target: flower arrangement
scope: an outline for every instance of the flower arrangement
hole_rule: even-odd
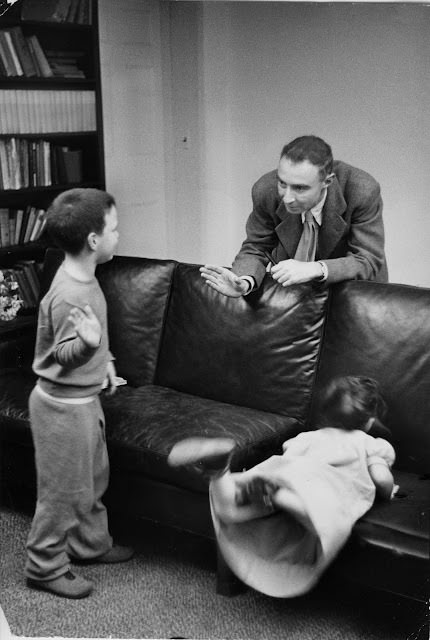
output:
[[[5,321],[9,321],[15,319],[19,310],[23,305],[23,301],[20,295],[18,284],[14,274],[11,270],[5,269],[0,271],[0,320]]]

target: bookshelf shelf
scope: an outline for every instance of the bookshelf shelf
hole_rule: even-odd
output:
[[[42,77],[14,77],[0,77],[0,89],[34,89],[34,88],[47,90],[50,89],[55,89],[68,88],[89,90],[90,89],[95,89],[96,85],[96,80],[93,78],[82,78],[82,79],[58,77],[53,78],[51,77],[46,78]]]
[[[0,320],[0,343],[35,330],[41,264],[49,241],[44,230],[45,213],[54,198],[61,192],[74,187],[105,189],[104,152],[103,143],[97,0],[43,0],[18,0],[2,18],[0,25],[0,270],[8,284],[16,282],[23,303],[13,320]],[[64,11],[66,5],[68,13],[58,17],[58,10]]]
[[[12,137],[19,138],[38,139],[42,138],[47,139],[61,139],[68,138],[66,139],[93,137],[98,136],[98,132],[96,130],[92,131],[77,131],[69,132],[63,131],[59,132],[19,133],[0,133],[0,139],[6,139]]]

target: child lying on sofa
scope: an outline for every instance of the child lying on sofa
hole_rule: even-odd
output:
[[[171,450],[168,461],[171,466],[194,464],[210,477],[210,503],[215,532],[220,550],[231,569],[244,583],[268,595],[280,597],[298,596],[310,590],[347,541],[355,522],[369,510],[377,494],[388,500],[394,493],[394,482],[390,469],[395,459],[394,449],[386,439],[370,435],[372,428],[387,433],[380,421],[385,415],[386,407],[375,381],[369,378],[349,376],[332,381],[322,394],[320,426],[317,430],[304,432],[284,443],[282,455],[274,455],[251,469],[240,473],[230,473],[229,466],[235,444],[230,438],[191,438],[178,442]]]

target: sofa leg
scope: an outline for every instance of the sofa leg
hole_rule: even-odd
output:
[[[231,570],[225,561],[219,548],[217,546],[217,561],[216,584],[216,593],[224,596],[231,597],[237,595],[246,591],[247,587]]]

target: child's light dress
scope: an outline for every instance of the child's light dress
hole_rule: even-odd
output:
[[[354,524],[372,506],[375,496],[375,487],[368,470],[370,464],[381,463],[391,467],[395,458],[394,448],[384,439],[374,438],[359,430],[349,431],[333,428],[325,428],[300,434],[283,444],[283,456],[273,456],[246,472],[249,477],[257,475],[295,492],[304,503],[309,521],[309,527],[305,527],[286,511],[279,511],[267,516],[238,523],[225,523],[218,517],[215,497],[211,491],[211,509],[217,540],[226,562],[242,581],[257,590],[271,596],[284,597],[298,596],[311,589],[348,539]]]

